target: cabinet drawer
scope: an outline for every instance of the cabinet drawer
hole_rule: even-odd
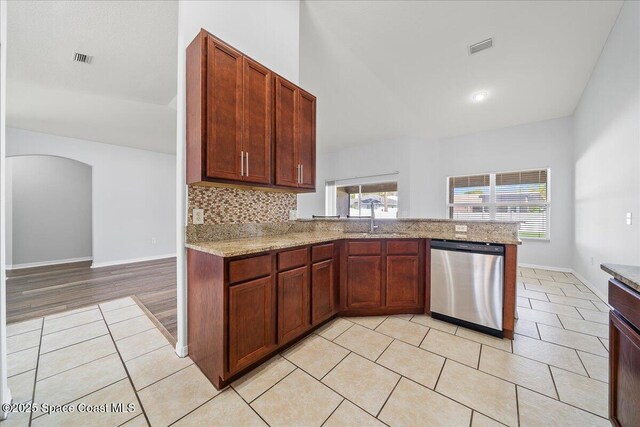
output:
[[[332,243],[330,244],[320,245],[312,247],[312,262],[316,262],[323,261],[328,259],[333,258],[334,250],[334,244]]]
[[[381,254],[381,241],[352,241],[347,243],[347,251],[349,255],[374,255]]]
[[[307,247],[302,249],[290,250],[291,251],[281,252],[277,254],[278,260],[278,270],[283,270],[303,266],[307,264]]]
[[[266,276],[271,274],[271,255],[263,255],[229,262],[228,269],[229,267],[229,283],[231,284]]]
[[[401,254],[418,254],[419,248],[419,241],[415,240],[400,240],[396,241],[387,241],[387,253],[392,255]]]
[[[640,328],[640,313],[637,308],[640,306],[640,295],[634,292],[616,279],[609,280],[608,301],[611,306],[636,328]]]

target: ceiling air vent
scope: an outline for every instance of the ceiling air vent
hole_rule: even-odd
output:
[[[481,51],[492,47],[493,45],[493,40],[494,39],[490,38],[469,46],[469,51],[471,55],[472,55]]]
[[[73,61],[89,64],[91,63],[92,57],[88,55],[76,52],[74,52],[73,55]]]

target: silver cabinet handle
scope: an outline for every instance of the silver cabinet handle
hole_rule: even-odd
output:
[[[241,176],[244,176],[244,153],[245,152],[241,151]]]
[[[249,176],[249,154],[250,153],[246,152],[246,176]]]
[[[300,166],[301,171],[300,174],[300,182],[301,184],[304,183],[304,166],[302,163]]]
[[[300,164],[298,164],[297,167],[297,183],[300,183],[301,177],[300,168]]]

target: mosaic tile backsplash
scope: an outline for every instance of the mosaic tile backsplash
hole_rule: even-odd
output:
[[[192,210],[199,208],[204,209],[204,225],[231,224],[271,223],[287,222],[289,217],[289,210],[297,210],[297,197],[295,193],[291,193],[220,187],[209,187],[190,185],[188,189],[188,224],[192,225]]]

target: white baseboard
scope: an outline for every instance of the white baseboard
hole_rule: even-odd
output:
[[[166,254],[154,256],[136,258],[121,260],[93,263],[91,268],[97,268],[111,266],[126,264],[141,262],[157,260],[169,258],[175,258],[177,254]]]
[[[567,273],[571,273],[574,271],[570,268],[556,267],[541,265],[522,263],[518,263],[518,266],[521,267],[537,269],[542,269],[546,270],[563,272]]]
[[[571,268],[567,268],[547,266],[523,263],[519,263],[518,266],[528,268],[541,269],[546,270],[563,272],[572,274],[586,286],[605,303],[608,304],[608,298],[596,287],[576,271]]]
[[[90,257],[83,257],[79,258],[63,259],[58,260],[30,263],[16,264],[10,265],[6,265],[6,270],[15,270],[29,268],[57,265],[74,263],[88,261],[90,261],[94,258]]]
[[[185,346],[180,347],[179,344],[176,344],[176,348],[175,351],[178,356],[182,358],[186,357],[188,354],[188,348],[189,347]]]
[[[609,305],[608,303],[608,299],[607,295],[603,294],[601,291],[585,278],[582,276],[576,271],[572,269],[571,273],[577,278],[594,293],[606,304]]]

